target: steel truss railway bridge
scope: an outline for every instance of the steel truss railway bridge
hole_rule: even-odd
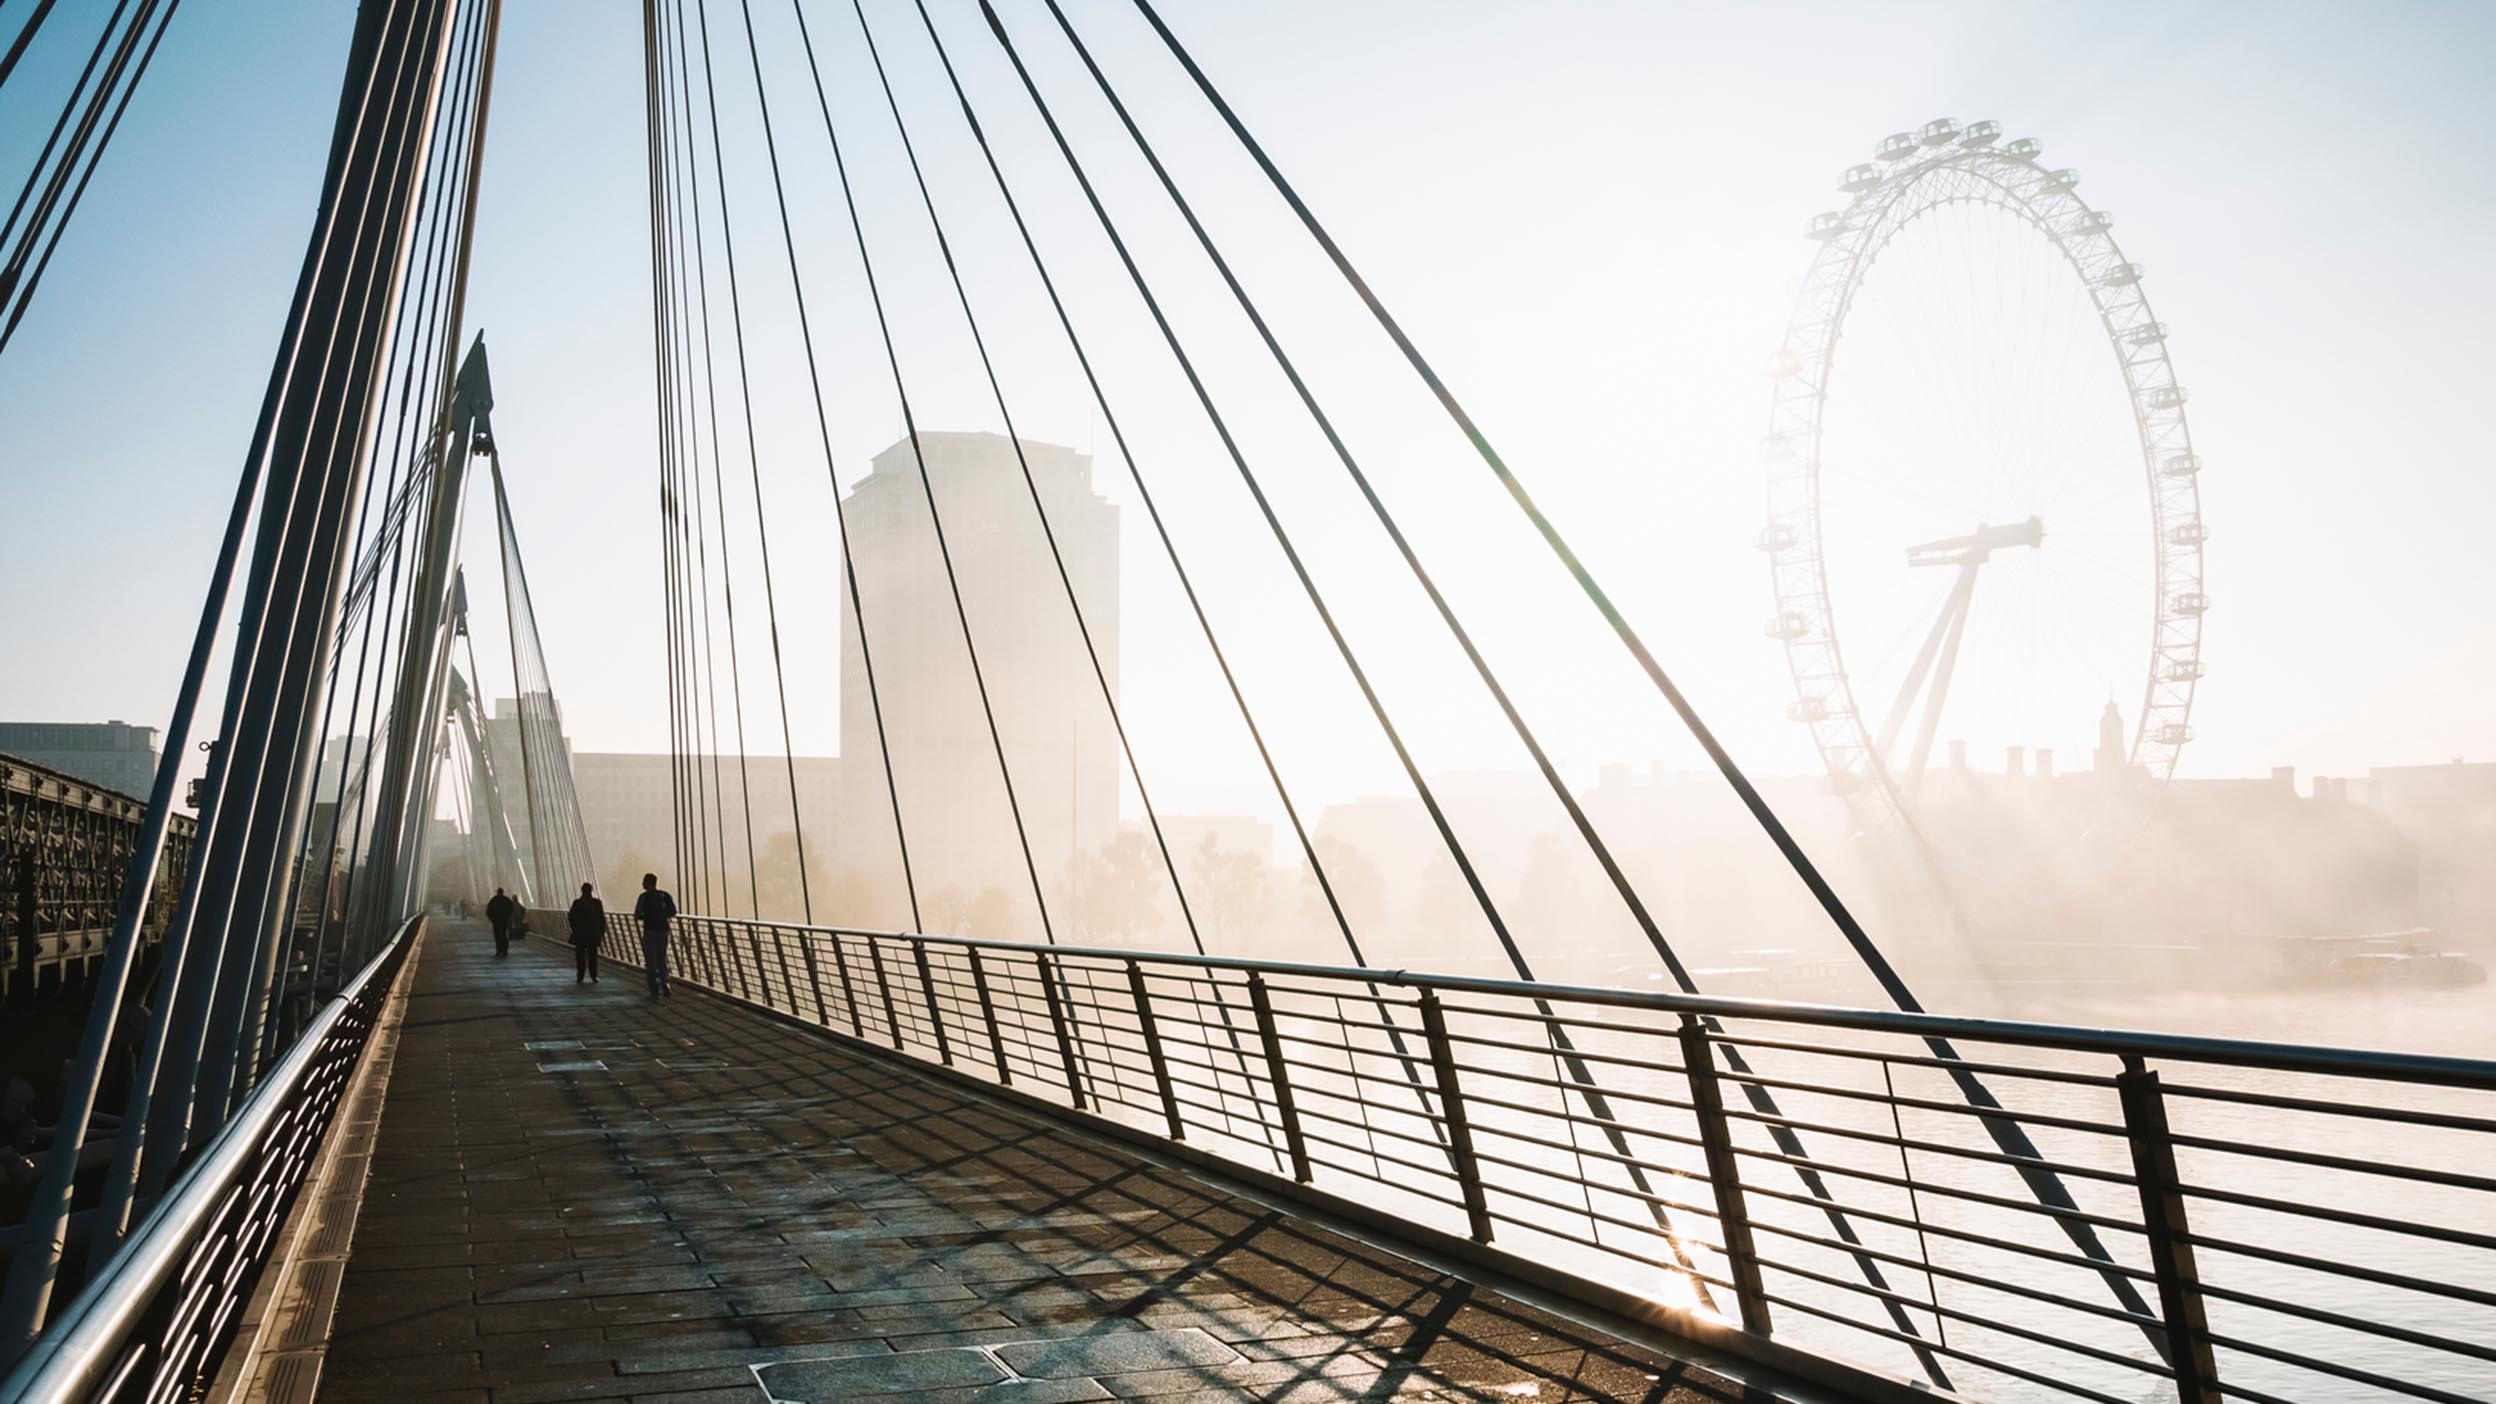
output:
[[[502,475],[484,346],[465,306],[500,0],[367,0],[359,10],[317,215],[168,727],[164,764],[128,848],[57,1124],[24,1148],[21,1222],[1,1232],[0,1396],[44,1400],[218,1397],[2464,1399],[2496,1397],[2496,1064],[1949,1017],[1926,1009],[1150,0],[1131,1],[1189,117],[1223,132],[1469,448],[1887,998],[1879,1009],[1748,1001],[1704,990],[1061,0],[795,5],[808,88],[774,89],[753,5],[644,0],[651,280],[684,1000],[636,999],[641,944],[619,912],[598,993],[575,994],[555,951],[526,946],[490,974],[472,929],[423,909],[432,815],[463,794],[475,871],[557,905],[594,867]],[[746,317],[759,295],[741,270],[785,272],[827,466],[833,454],[784,159],[824,143],[914,451],[921,432],[818,57],[863,53],[1192,942],[1186,950],[1094,949],[1060,939],[935,492],[918,462],[958,631],[1045,940],[933,935],[918,918],[930,842],[891,779],[877,647],[842,543],[910,930],[766,921],[752,911],[753,814],[733,814],[718,772],[724,722],[747,761],[722,444],[756,458]],[[919,161],[925,109],[960,121],[1079,368],[1342,938],[1331,965],[1249,959],[1209,948]],[[1031,117],[1378,728],[1512,971],[1502,978],[1380,968],[1364,954],[989,132],[998,113]],[[1303,416],[1535,766],[1669,982],[1659,993],[1541,981],[1059,113],[1069,80],[1147,172]],[[0,247],[10,337],[175,5],[135,0],[108,21]],[[492,483],[521,741],[515,758],[486,743],[459,545],[479,465]],[[761,227],[736,225],[720,116],[723,71],[749,74],[763,147],[737,163],[769,175]],[[179,757],[205,737],[214,760],[195,827],[173,816]],[[239,629],[214,721],[197,717],[229,618]],[[775,688],[782,684],[767,521],[757,521]],[[171,838],[183,844],[176,899],[158,901]],[[903,103],[903,74],[939,83],[938,103]]]

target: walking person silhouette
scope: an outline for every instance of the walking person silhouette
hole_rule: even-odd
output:
[[[499,886],[494,896],[486,905],[485,913],[491,926],[498,958],[507,957],[513,920],[519,905]]]
[[[655,873],[645,873],[642,879],[643,890],[635,902],[634,916],[642,928],[641,942],[645,972],[652,999],[667,998],[672,990],[668,967],[669,928],[678,909],[670,893],[658,887]]]
[[[592,884],[585,882],[580,887],[580,895],[568,909],[568,924],[571,943],[576,952],[576,984],[598,981],[599,950],[605,927],[605,910],[602,902],[595,896]]]

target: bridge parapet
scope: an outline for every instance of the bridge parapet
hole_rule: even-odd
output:
[[[14,996],[48,982],[75,981],[101,955],[113,922],[121,885],[144,815],[144,801],[17,757],[0,754],[0,933],[6,934],[6,960],[0,962],[0,992]],[[139,935],[149,948],[160,942],[186,867],[196,825],[188,816],[174,815],[168,825],[165,856]]]

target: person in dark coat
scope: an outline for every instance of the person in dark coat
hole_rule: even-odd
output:
[[[636,901],[633,915],[642,928],[641,941],[645,972],[652,999],[668,998],[672,988],[668,970],[669,926],[677,911],[672,895],[658,887],[655,873],[646,873],[642,880],[643,890]]]
[[[576,983],[598,981],[599,948],[604,936],[605,911],[602,902],[595,896],[592,883],[581,884],[580,895],[571,905],[568,912],[568,923],[571,943],[576,952]]]
[[[495,895],[486,905],[486,915],[492,929],[498,958],[508,956],[512,924],[519,905],[499,886]]]

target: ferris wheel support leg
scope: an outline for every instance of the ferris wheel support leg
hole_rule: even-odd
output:
[[[1947,631],[1932,683],[1925,696],[1925,703],[1908,771],[1908,785],[1912,788],[1920,786],[1938,730],[1943,708],[1971,607],[1977,563],[1972,561],[1964,566],[1945,613]]]

